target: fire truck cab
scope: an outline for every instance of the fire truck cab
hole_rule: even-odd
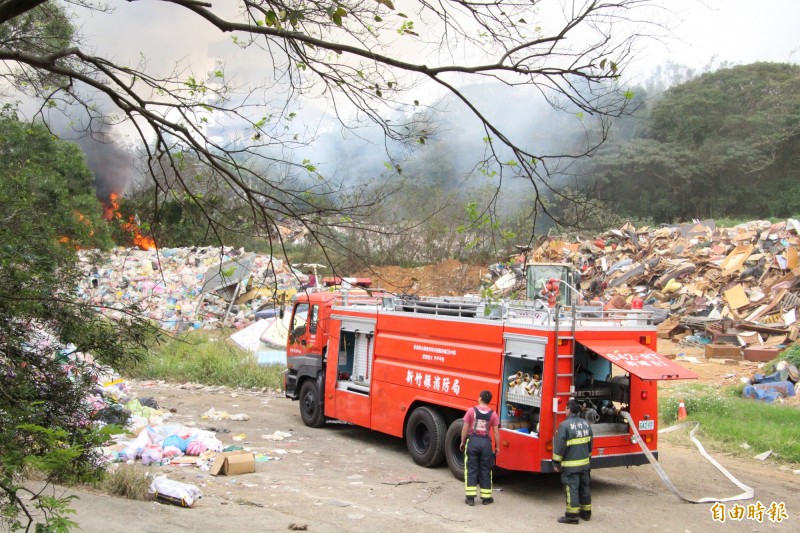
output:
[[[657,454],[658,408],[657,381],[698,377],[692,372],[656,353],[656,333],[650,313],[640,310],[605,311],[559,298],[567,281],[549,274],[534,299],[515,301],[489,301],[474,297],[453,298],[403,297],[384,292],[360,289],[298,293],[292,311],[284,388],[286,397],[299,401],[301,418],[308,427],[323,427],[328,419],[344,421],[405,439],[412,458],[418,464],[430,468],[446,461],[455,477],[463,477],[464,457],[459,448],[463,414],[477,403],[480,390],[490,390],[501,421],[498,466],[510,470],[552,473],[552,443],[558,425],[564,418],[567,401],[573,396],[583,405],[583,415],[593,426],[594,438],[592,468],[639,465],[648,461],[637,440],[637,434],[653,454]]]

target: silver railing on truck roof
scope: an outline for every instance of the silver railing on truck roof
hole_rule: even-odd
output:
[[[383,290],[352,289],[350,290],[341,290],[334,293],[333,306],[337,307],[358,306],[382,306],[387,293]]]
[[[529,325],[553,325],[558,321],[562,326],[573,321],[586,326],[637,325],[652,325],[654,312],[635,309],[621,309],[605,310],[600,306],[572,306],[551,308],[542,300],[490,300],[476,296],[444,297],[399,296],[383,291],[343,291],[334,297],[334,305],[338,307],[348,307],[371,306],[379,310],[421,314],[426,316],[453,317],[464,319],[477,319],[504,320],[514,324]]]
[[[624,320],[627,325],[652,325],[654,312],[637,309],[615,309],[606,311],[600,306],[584,306],[550,307],[542,300],[489,300],[475,296],[448,297],[432,296],[396,296],[386,293],[380,305],[380,309],[446,317],[504,320],[517,324],[540,325],[554,325],[557,319],[563,325],[574,320],[584,325],[618,325]]]

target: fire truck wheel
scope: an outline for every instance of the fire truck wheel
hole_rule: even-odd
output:
[[[445,440],[445,455],[448,467],[457,479],[463,480],[465,467],[464,462],[464,452],[460,450],[461,433],[463,426],[463,419],[459,418],[454,420],[448,429]]]
[[[418,407],[409,416],[406,427],[406,440],[408,449],[414,461],[424,467],[432,467],[440,465],[444,459],[445,447],[446,423],[442,415],[437,410],[427,407]]]
[[[302,384],[299,397],[301,418],[306,426],[317,428],[325,426],[325,419],[319,396],[317,386],[314,381],[307,380]]]

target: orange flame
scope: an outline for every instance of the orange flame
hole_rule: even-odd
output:
[[[118,212],[119,208],[118,197],[117,193],[113,192],[109,195],[108,203],[103,202],[103,218],[108,221],[110,221],[115,218],[117,219],[121,219],[122,214]]]
[[[74,214],[79,222],[83,223],[85,225],[90,227],[89,234],[90,237],[94,236],[94,231],[91,227],[91,222],[88,218],[78,211],[74,210]]]
[[[136,222],[135,216],[130,216],[128,221],[122,221],[122,215],[119,210],[120,205],[118,200],[120,196],[113,191],[109,196],[108,202],[103,202],[103,218],[108,221],[115,220],[120,220],[121,228],[132,235],[133,244],[143,250],[149,250],[155,248],[156,244],[153,238],[142,234],[141,230]]]
[[[90,227],[89,234],[90,237],[94,236],[94,231],[91,227],[91,221],[80,212],[77,210],[72,211],[78,222]],[[71,244],[71,246],[78,250],[81,249],[80,245],[72,243],[72,239],[65,235],[59,236],[58,242],[61,244]]]

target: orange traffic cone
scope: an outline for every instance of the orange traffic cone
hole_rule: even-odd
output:
[[[682,398],[679,402],[677,417],[678,421],[682,421],[686,419],[687,415],[686,409],[683,401]]]

